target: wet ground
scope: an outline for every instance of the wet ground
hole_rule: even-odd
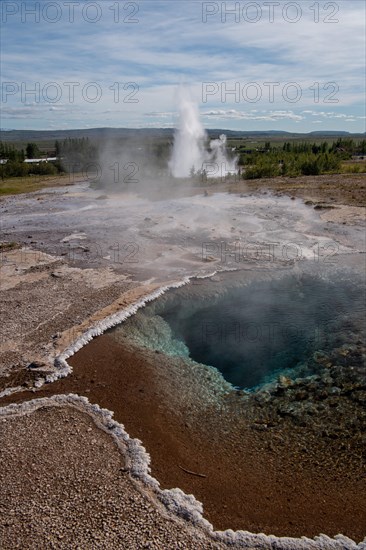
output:
[[[137,280],[152,277],[159,280],[231,268],[247,268],[253,261],[280,264],[297,260],[308,259],[323,264],[330,264],[349,252],[364,251],[365,239],[361,220],[353,217],[353,224],[339,225],[333,221],[323,221],[320,211],[314,210],[313,205],[305,205],[302,200],[292,200],[287,196],[259,195],[238,195],[221,193],[205,196],[198,194],[178,198],[149,200],[130,194],[103,195],[89,189],[88,183],[47,192],[39,192],[20,198],[8,197],[0,203],[3,241],[16,241],[31,248],[62,258],[70,264],[83,268],[105,266],[130,275]]]
[[[362,522],[366,512],[364,480],[364,382],[364,351],[357,327],[324,354],[311,355],[313,378],[286,376],[254,397],[233,390],[209,367],[197,371],[193,363],[168,353],[163,339],[144,349],[137,330],[128,342],[122,327],[93,341],[73,358],[74,374],[59,382],[4,398],[1,404],[57,393],[76,392],[116,412],[116,419],[124,423],[131,435],[142,439],[152,456],[153,473],[166,488],[177,485],[202,500],[214,527],[313,536],[323,531],[332,536],[340,532],[359,540],[366,534]],[[195,190],[179,197],[155,196],[153,201],[130,194],[103,195],[89,189],[87,183],[74,186],[1,201],[2,241],[14,241],[27,247],[17,253],[3,252],[1,266],[5,305],[3,309],[4,359],[8,370],[31,362],[36,344],[44,348],[45,363],[63,350],[86,327],[113,303],[114,311],[136,299],[137,290],[175,281],[191,275],[205,276],[218,272],[209,279],[219,295],[226,271],[235,270],[241,282],[270,281],[288,273],[298,278],[308,271],[320,278],[342,276],[361,280],[365,267],[364,210],[354,207],[317,208],[298,199],[267,193],[238,195],[222,192],[205,196]],[[1,381],[5,384],[32,386],[38,369],[23,369]],[[199,300],[208,284],[197,278],[182,290],[183,299]],[[20,316],[34,332],[18,340],[15,335]],[[24,383],[21,372],[30,374]],[[13,360],[9,354],[18,346]],[[169,293],[155,303],[163,303]],[[51,255],[46,262],[43,253]]]

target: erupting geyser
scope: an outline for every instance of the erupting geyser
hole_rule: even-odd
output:
[[[180,91],[179,119],[179,125],[174,138],[174,145],[171,159],[169,165],[173,176],[177,178],[185,178],[190,176],[193,172],[199,174],[204,173],[209,177],[221,177],[237,171],[236,162],[237,158],[229,159],[226,150],[226,137],[224,134],[220,135],[219,139],[211,140],[209,146],[209,150],[207,150],[206,145],[208,141],[208,136],[200,120],[198,108],[196,104],[189,96],[187,92]]]
[[[174,177],[188,177],[192,168],[196,171],[201,169],[204,158],[204,144],[206,136],[205,131],[199,119],[199,114],[197,106],[188,98],[181,93],[179,127],[175,134],[174,141],[174,146],[171,160],[169,164]]]

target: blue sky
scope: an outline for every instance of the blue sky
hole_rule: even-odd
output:
[[[187,86],[198,103],[204,127],[246,130],[283,130],[299,132],[330,130],[365,131],[365,4],[363,0],[274,2],[202,2],[185,0],[103,1],[15,1],[1,0],[2,129],[59,129],[101,127],[172,127],[177,121],[177,100],[179,85]]]

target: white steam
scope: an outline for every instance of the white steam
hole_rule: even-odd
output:
[[[210,163],[214,165],[219,171],[219,176],[225,175],[229,173],[237,173],[237,157],[230,159],[227,157],[226,146],[227,138],[225,134],[221,134],[218,139],[210,141],[210,147],[211,151],[210,156]],[[213,172],[211,176],[216,176]]]
[[[211,141],[209,145],[209,150],[205,149],[208,141],[208,136],[200,120],[197,104],[191,99],[187,91],[181,90],[179,96],[179,124],[174,137],[174,145],[169,166],[173,176],[177,178],[186,178],[194,174],[205,174],[209,177],[220,177],[237,171],[236,158],[230,160],[227,156],[226,147],[226,135],[222,134],[219,138]]]
[[[202,165],[205,159],[205,147],[206,133],[199,119],[199,114],[197,106],[190,98],[181,92],[179,111],[179,126],[174,137],[174,146],[171,160],[169,164],[174,177],[189,177],[192,167],[197,171],[202,169]]]

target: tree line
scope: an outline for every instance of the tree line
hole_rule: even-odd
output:
[[[242,168],[243,179],[269,178],[279,176],[286,176],[291,177],[338,173],[342,172],[342,162],[351,159],[353,155],[366,155],[366,139],[356,143],[353,139],[339,138],[331,144],[325,141],[319,144],[306,142],[300,143],[285,142],[282,147],[271,147],[270,143],[266,143],[264,149],[244,152],[242,147],[239,158],[239,164]],[[354,172],[365,171],[365,167],[360,165],[352,167]]]
[[[285,142],[282,146],[272,147],[270,142],[265,142],[261,149],[249,150],[243,145],[236,149],[243,178],[247,179],[266,178],[281,176],[317,175],[331,173],[338,173],[344,170],[343,162],[351,159],[353,155],[366,155],[366,140],[358,141],[351,138],[339,138],[331,143],[324,141],[320,143],[302,142]],[[85,138],[69,138],[61,141],[56,140],[54,144],[54,155],[57,159],[51,162],[25,163],[24,159],[37,159],[42,157],[42,153],[36,143],[28,143],[25,148],[20,149],[9,143],[0,141],[0,178],[33,175],[54,175],[66,172],[82,172],[88,165],[98,163],[98,145]],[[139,154],[143,155],[144,165],[148,172],[156,162],[162,169],[167,165],[170,153],[171,144],[152,143]],[[360,164],[347,167],[350,172],[366,171],[365,165]]]
[[[41,161],[38,163],[24,163],[25,159],[42,159],[42,153],[36,143],[28,143],[25,149],[18,149],[13,145],[6,142],[0,142],[0,177],[3,179],[9,177],[23,177],[29,175],[54,175],[71,171],[81,171],[87,164],[96,159],[97,153],[97,149],[95,145],[90,142],[89,138],[72,138],[61,141],[56,141],[54,145],[54,151],[55,161],[47,162]]]

